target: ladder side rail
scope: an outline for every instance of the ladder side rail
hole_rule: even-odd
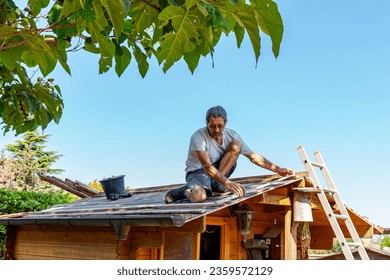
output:
[[[339,193],[335,193],[333,197],[334,197],[337,206],[338,206],[340,213],[344,216],[349,217],[344,221],[350,235],[354,243],[358,243],[361,245],[358,247],[358,251],[360,256],[363,260],[367,260],[369,259],[366,251],[363,247],[364,247],[360,237],[352,220],[345,206],[343,203]]]
[[[326,215],[336,237],[347,260],[354,260],[354,258],[350,248],[349,247],[347,243],[348,243],[344,235],[340,226],[339,222],[336,217],[331,206],[330,205],[325,193],[324,193],[322,189],[320,194],[319,192],[317,195],[320,201]]]
[[[317,162],[323,166],[320,170],[326,183],[327,183],[328,188],[332,190],[337,190],[336,186],[328,170],[327,166],[324,161],[319,151],[314,152],[314,156]]]
[[[315,171],[310,160],[309,159],[303,147],[298,147],[298,151],[304,164],[306,169],[308,172],[313,184],[317,188],[321,190],[321,192],[317,194],[320,200],[322,206],[329,220],[329,222],[338,241],[347,260],[354,260],[353,254],[347,244],[347,242],[344,236],[340,226],[338,222],[326,196],[321,186]]]
[[[312,165],[310,160],[307,155],[303,147],[301,145],[299,148],[298,146],[298,151],[302,161],[303,161],[305,167],[309,174],[310,179],[311,178],[315,188],[321,189],[318,178],[317,179],[316,173]]]
[[[358,252],[362,260],[370,260],[370,259],[366,250],[363,245],[362,243],[362,245],[358,247]]]
[[[345,224],[349,232],[354,243],[361,244],[358,247],[358,252],[362,260],[368,260],[369,258],[360,238],[352,221],[343,201],[342,200],[340,195],[337,191],[332,195],[340,212],[340,214],[347,217],[345,220]],[[320,169],[327,184],[330,189],[337,190],[336,186],[323,159],[319,151],[314,152],[314,156],[318,163],[324,167]]]
[[[324,167],[325,168],[321,168],[321,171],[323,175],[325,180],[331,190],[332,189],[337,190],[337,189],[329,172],[328,168],[325,163],[321,155],[317,150],[314,154],[314,155],[317,161],[321,163]],[[340,212],[340,214],[346,216],[350,219],[350,216],[340,195],[337,191],[333,194],[333,197]]]

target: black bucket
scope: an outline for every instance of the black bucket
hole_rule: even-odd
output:
[[[111,199],[112,195],[116,195],[120,196],[124,194],[125,192],[124,175],[119,175],[121,176],[113,176],[109,178],[103,179],[99,181],[102,185],[105,194],[107,199]]]

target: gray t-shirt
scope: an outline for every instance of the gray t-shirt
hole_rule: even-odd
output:
[[[187,172],[192,171],[203,168],[196,154],[196,151],[205,151],[208,153],[211,163],[213,163],[220,159],[231,142],[234,139],[239,142],[242,146],[241,154],[246,155],[250,154],[252,151],[241,138],[238,133],[231,129],[227,128],[224,129],[222,137],[222,145],[218,144],[210,135],[208,131],[207,127],[198,129],[192,136],[191,135],[185,171]]]

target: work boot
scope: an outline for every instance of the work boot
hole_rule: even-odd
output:
[[[186,185],[176,189],[172,189],[167,192],[164,199],[166,204],[169,204],[174,202],[178,200],[186,199],[187,197],[186,193],[187,193],[188,190]]]

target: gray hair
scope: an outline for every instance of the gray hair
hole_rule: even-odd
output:
[[[211,117],[218,118],[220,118],[219,117],[223,119],[225,123],[226,124],[228,120],[227,117],[227,113],[223,107],[219,106],[215,106],[208,109],[208,110],[206,114],[206,123],[210,123],[209,122],[211,118]]]

